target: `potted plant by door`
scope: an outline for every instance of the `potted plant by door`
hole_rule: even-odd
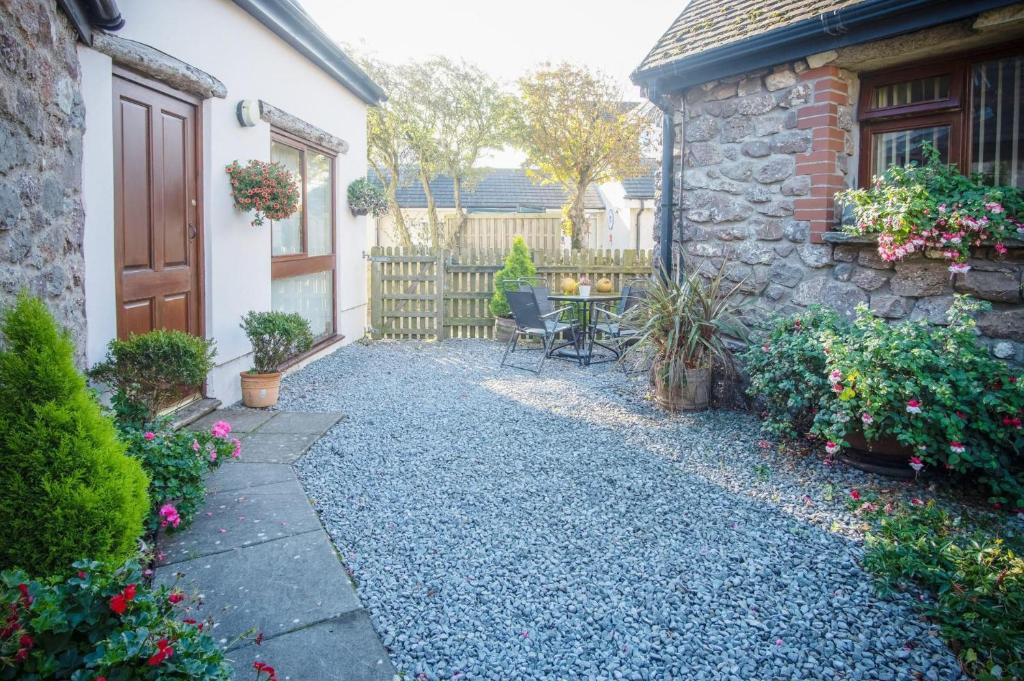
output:
[[[251,311],[243,317],[241,325],[253,347],[253,368],[241,373],[241,384],[244,404],[249,407],[260,408],[270,407],[277,403],[281,378],[281,367],[289,359],[309,350],[312,344],[312,335],[308,322],[298,314],[279,312],[259,312]]]
[[[515,326],[505,294],[505,282],[521,279],[536,278],[536,269],[531,259],[529,250],[523,237],[517,235],[513,240],[511,249],[506,258],[503,267],[494,274],[494,291],[490,303],[490,309],[495,318],[494,336],[497,341],[507,342],[513,333]]]
[[[716,365],[732,366],[732,356],[726,345],[726,338],[741,340],[748,336],[748,328],[741,316],[737,294],[741,283],[726,288],[723,277],[724,268],[710,278],[695,271],[673,280],[657,278],[646,289],[645,294],[629,312],[630,320],[641,330],[630,352],[649,352],[653,357],[651,377],[658,405],[669,411],[691,411],[707,409],[709,401],[712,368]]]

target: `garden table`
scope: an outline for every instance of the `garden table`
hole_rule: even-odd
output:
[[[608,303],[618,301],[622,294],[612,292],[606,293],[599,293],[593,292],[587,295],[549,294],[548,298],[552,301],[574,304],[580,314],[580,323],[583,335],[583,340],[578,351],[575,347],[565,347],[557,350],[555,354],[566,358],[575,359],[585,366],[593,363],[595,345],[610,352],[611,356],[605,356],[603,352],[598,356],[604,356],[599,362],[616,360],[619,355],[618,350],[612,347],[596,341],[594,328],[591,323],[594,304],[603,302]]]

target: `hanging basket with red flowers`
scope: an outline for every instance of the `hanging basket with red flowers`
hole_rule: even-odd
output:
[[[281,163],[251,160],[243,167],[236,160],[226,167],[226,172],[229,173],[235,208],[244,211],[254,211],[253,226],[261,226],[267,218],[274,220],[286,219],[298,210],[299,191],[294,175]]]

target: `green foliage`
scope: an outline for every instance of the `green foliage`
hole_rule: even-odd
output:
[[[382,188],[366,178],[358,178],[348,185],[347,192],[349,207],[353,213],[363,215],[369,214],[375,217],[382,217],[388,213],[388,200]]]
[[[254,211],[252,226],[262,226],[264,219],[279,220],[286,219],[298,210],[299,203],[299,188],[297,180],[289,170],[281,163],[250,160],[246,166],[241,166],[236,160],[225,168],[230,177],[231,189],[235,207],[243,212]]]
[[[776,320],[772,325],[767,336],[760,345],[754,344],[740,357],[751,379],[747,393],[752,397],[759,398],[764,410],[763,428],[772,435],[794,438],[810,431],[820,401],[831,392],[822,341],[822,332],[844,334],[848,327],[833,310],[817,307],[796,316]]]
[[[229,680],[233,677],[223,651],[204,629],[208,624],[187,617],[197,604],[166,587],[150,588],[144,584],[140,566],[133,561],[113,570],[98,562],[75,562],[75,575],[66,579],[52,578],[34,582],[22,571],[7,571],[0,576],[0,602],[5,618],[0,636],[0,679],[69,679],[73,681],[92,681],[102,676],[111,681]]]
[[[0,569],[20,567],[40,576],[67,571],[72,562],[83,557],[106,561],[124,559],[134,551],[147,508],[146,477],[138,462],[126,456],[111,420],[105,416],[73,362],[73,346],[66,334],[62,334],[41,302],[23,293],[0,321],[3,343],[0,353]]]
[[[1024,229],[1024,193],[1015,187],[987,187],[980,179],[964,177],[954,165],[943,163],[934,147],[926,144],[927,163],[923,165],[892,166],[868,188],[847,190],[836,195],[837,201],[851,203],[858,223],[847,231],[860,234],[878,233],[879,254],[886,260],[900,260],[912,253],[927,250],[941,250],[947,259],[958,265],[952,271],[962,271],[972,247],[996,243],[996,250],[1004,250],[1003,241],[1020,236]]]
[[[240,440],[229,437],[230,427],[223,431],[224,422],[219,422],[212,432],[173,431],[159,423],[150,430],[131,428],[121,428],[121,439],[126,443],[128,453],[140,461],[149,478],[150,512],[146,520],[146,531],[153,532],[162,527],[170,531],[184,529],[189,526],[204,500],[206,489],[204,479],[206,472],[217,467],[230,458],[237,458],[241,450]]]
[[[208,373],[212,369],[215,352],[213,341],[175,330],[156,330],[140,335],[133,335],[126,340],[112,340],[108,346],[107,358],[89,372],[93,379],[111,386],[116,392],[114,403],[119,421],[140,425],[155,418],[159,410],[191,394],[200,391]]]
[[[1001,538],[981,529],[969,527],[960,519],[930,502],[921,506],[891,509],[889,514],[877,513],[878,527],[866,537],[865,567],[877,576],[884,591],[914,587],[930,597],[920,605],[937,625],[969,674],[980,679],[1024,679],[1024,562],[1020,537]]]
[[[827,353],[826,366],[832,386],[816,417],[812,432],[834,443],[845,444],[845,436],[855,428],[862,429],[868,441],[890,436],[912,449],[923,462],[975,477],[989,487],[992,501],[1023,507],[1021,418],[1024,414],[1024,388],[1006,365],[990,357],[986,349],[977,342],[972,313],[988,306],[960,295],[950,310],[948,327],[930,325],[926,320],[890,324],[876,317],[863,305],[858,308],[857,318],[849,333],[823,332],[822,337]]]
[[[749,330],[741,315],[738,295],[740,283],[727,288],[723,276],[724,268],[710,278],[698,271],[683,274],[679,279],[666,280],[656,276],[645,289],[645,293],[626,315],[640,330],[631,352],[651,352],[654,357],[654,370],[661,372],[661,378],[668,386],[685,385],[685,369],[710,369],[715,366],[732,367],[732,356],[726,345],[727,337],[739,340],[747,337]]]
[[[513,240],[511,249],[505,260],[504,265],[494,276],[494,292],[490,302],[491,313],[496,317],[507,317],[511,314],[503,286],[504,282],[519,279],[536,277],[536,268],[530,256],[529,250],[523,237],[517,235]]]
[[[257,312],[251,311],[245,315],[240,326],[245,332],[253,348],[254,373],[260,374],[275,373],[289,359],[308,350],[312,345],[313,339],[309,324],[300,314],[271,311],[267,312]]]

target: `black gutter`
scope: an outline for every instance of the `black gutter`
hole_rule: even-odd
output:
[[[662,92],[673,92],[695,85],[794,60],[840,47],[877,40],[971,17],[983,12],[1014,4],[1019,0],[974,0],[968,3],[961,0],[865,0],[858,4],[732,43],[642,71],[634,71],[630,78],[635,84]]]
[[[235,4],[244,10],[369,105],[378,105],[387,98],[383,90],[296,4],[290,0],[234,0]]]
[[[58,3],[68,17],[83,42],[92,46],[92,36],[94,28],[110,31],[116,31],[122,28],[125,23],[115,0],[58,0]]]
[[[663,130],[662,145],[661,179],[660,250],[661,272],[665,281],[671,281],[673,265],[672,259],[673,221],[674,145],[674,112],[670,99],[658,97],[652,100],[662,111],[662,126]],[[679,267],[683,268],[682,258]]]

